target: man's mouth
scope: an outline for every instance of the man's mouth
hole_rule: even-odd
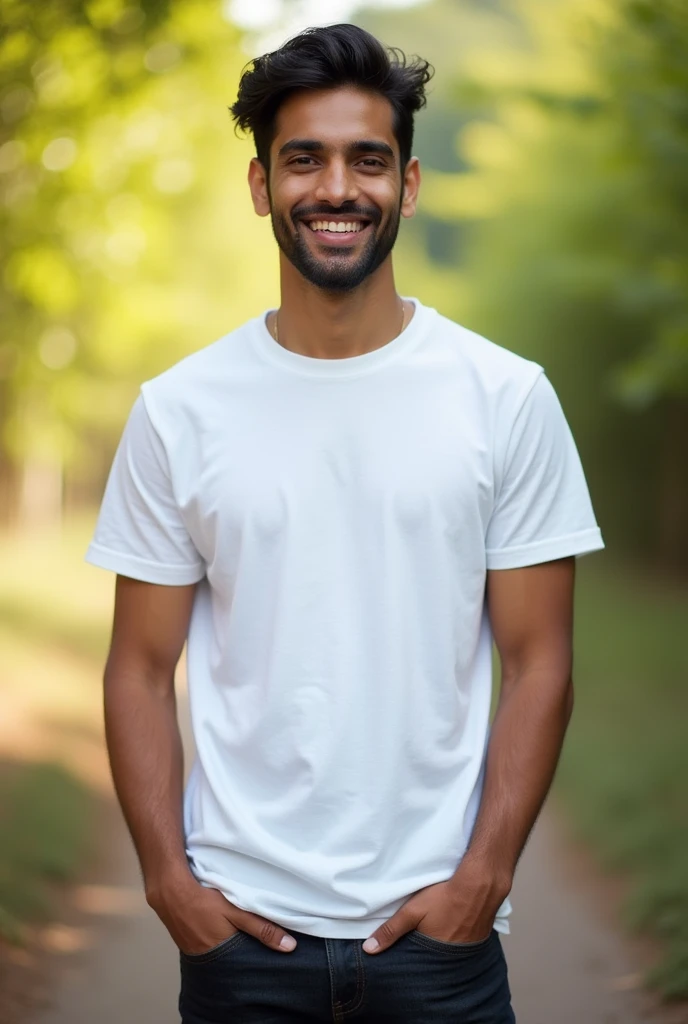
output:
[[[368,222],[354,221],[318,220],[305,221],[312,231],[316,232],[320,231],[330,233],[356,233],[364,229]]]
[[[334,246],[350,245],[358,241],[358,237],[372,224],[371,220],[349,219],[345,217],[332,219],[320,217],[305,218],[302,222],[315,237],[315,240],[327,245]]]

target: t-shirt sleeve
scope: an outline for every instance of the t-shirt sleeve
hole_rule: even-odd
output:
[[[498,481],[495,502],[486,533],[486,564],[488,569],[505,569],[522,567],[564,557],[585,554],[605,547],[596,522],[583,470],[576,446],[556,393],[544,373],[540,372],[518,412],[507,442],[501,477]]]
[[[112,464],[93,538],[87,550],[86,561],[119,574],[155,584],[184,585],[199,581],[205,574],[205,564],[188,533],[174,495],[168,459],[164,446],[150,419],[143,397],[140,393],[131,411]]]

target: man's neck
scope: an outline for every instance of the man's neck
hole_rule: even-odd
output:
[[[358,356],[379,348],[393,340],[401,332],[402,322],[408,322],[408,312],[404,315],[404,307],[395,287],[391,259],[386,260],[382,266],[356,289],[341,294],[325,292],[306,281],[285,258],[281,255],[281,303],[278,315],[268,320],[268,325],[275,336],[275,318],[279,343],[291,351],[314,358],[335,359]]]

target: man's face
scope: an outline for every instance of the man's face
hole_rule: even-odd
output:
[[[415,188],[406,189],[405,168],[400,168],[399,149],[393,130],[393,111],[388,101],[379,95],[352,88],[317,91],[299,91],[284,102],[279,111],[272,145],[269,181],[263,183],[275,237],[282,252],[305,279],[323,290],[335,292],[351,291],[376,270],[390,254],[397,235],[401,215],[410,216],[415,208]],[[417,161],[410,161],[411,178],[417,182]]]

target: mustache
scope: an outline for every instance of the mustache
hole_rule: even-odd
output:
[[[339,207],[316,205],[295,207],[291,212],[291,217],[294,222],[301,219],[316,217],[328,218],[332,216],[342,216],[349,215],[368,220],[377,225],[381,219],[381,212],[378,208],[370,206],[361,206],[354,203],[345,203]]]

